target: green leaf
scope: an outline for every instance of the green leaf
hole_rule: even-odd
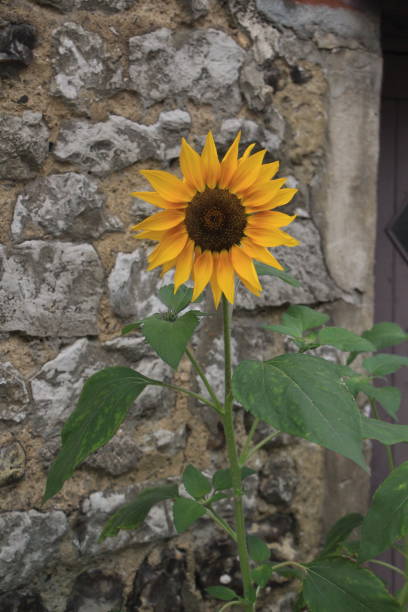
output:
[[[267,585],[273,573],[273,568],[271,564],[263,564],[253,569],[251,573],[252,579],[255,583],[263,588]]]
[[[188,493],[193,497],[199,499],[210,493],[212,489],[211,483],[209,479],[196,468],[189,463],[185,469],[182,476],[183,483]]]
[[[355,528],[361,525],[364,518],[360,513],[350,513],[339,519],[331,528],[326,537],[323,550],[319,556],[319,558],[335,552],[339,545],[342,544]]]
[[[307,605],[314,612],[397,612],[401,610],[398,603],[387,591],[381,580],[368,570],[357,566],[354,562],[341,558],[329,558],[316,561],[308,565],[308,571],[304,582],[303,595]]]
[[[322,345],[326,345],[333,346],[343,351],[347,351],[370,352],[375,350],[375,346],[369,341],[346,329],[338,327],[327,327],[320,330],[318,334],[318,339]]]
[[[147,341],[163,360],[176,370],[188,344],[200,320],[194,312],[188,312],[174,321],[163,320],[156,315],[144,320],[142,331]]]
[[[401,393],[398,388],[389,386],[383,387],[375,387],[369,383],[362,381],[355,385],[355,389],[358,391],[364,392],[369,398],[380,403],[381,405],[392,418],[395,419],[401,403]]]
[[[213,474],[212,481],[213,486],[216,491],[220,491],[232,488],[232,477],[230,468],[226,468],[217,471]],[[241,468],[241,479],[243,480],[249,476],[256,473],[253,469],[252,469],[245,466]]]
[[[268,275],[276,277],[294,287],[298,287],[302,284],[300,282],[289,274],[286,269],[283,271],[267,265],[256,261],[254,264],[256,270],[259,275]]]
[[[288,309],[283,317],[283,321],[285,324],[285,315],[288,315],[296,319],[300,322],[303,332],[320,326],[325,324],[329,320],[329,316],[327,314],[319,312],[306,306],[298,305],[291,305]]]
[[[377,354],[377,355],[364,359],[363,364],[364,368],[371,374],[374,376],[385,376],[393,373],[404,366],[408,366],[408,357],[391,354]]]
[[[361,415],[361,428],[363,437],[369,439],[375,439],[386,445],[391,445],[403,442],[408,442],[408,425],[402,425],[389,423],[381,420],[374,419]]]
[[[362,336],[375,345],[377,351],[387,347],[400,344],[401,343],[408,340],[408,335],[398,324],[390,322],[376,323],[371,329],[363,332]]]
[[[125,335],[137,329],[141,329],[141,328],[143,324],[143,320],[141,320],[127,325],[122,328],[121,331],[121,335]]]
[[[183,285],[180,286],[176,293],[174,293],[174,284],[170,284],[165,286],[161,287],[158,293],[159,298],[163,304],[167,306],[167,308],[175,314],[177,314],[187,307],[191,302],[192,297],[193,293],[193,289]]]
[[[268,560],[270,557],[271,552],[267,545],[262,539],[255,535],[248,535],[247,538],[248,551],[250,558],[254,561],[261,563]]]
[[[88,379],[85,383],[76,407],[64,426],[62,432],[62,446],[48,473],[46,488],[44,500],[48,499],[57,493],[63,485],[64,481],[71,477],[76,467],[93,452],[108,442],[113,436],[125,418],[128,410],[147,385],[159,383],[127,367],[115,366],[99,371]]]
[[[375,492],[369,509],[362,526],[360,554],[359,561],[363,562],[375,557],[390,547],[397,540],[408,534],[408,461],[394,469]]]
[[[287,315],[282,323],[283,324],[271,325],[266,325],[264,326],[266,329],[297,338],[302,337],[303,329],[300,321],[291,316]]]
[[[289,354],[280,356],[266,362],[244,361],[236,368],[233,378],[234,397],[252,414],[281,431],[318,443],[351,459],[367,471],[367,467],[361,449],[360,413],[354,399],[341,379],[335,366],[326,360],[303,354]]]
[[[239,597],[232,589],[222,586],[213,586],[206,589],[206,590],[209,595],[217,599],[225,601],[231,601]]]
[[[99,539],[101,541],[108,537],[116,536],[120,529],[138,529],[142,524],[153,506],[164,500],[176,498],[178,495],[178,487],[175,483],[161,486],[145,489],[131,502],[123,506],[110,517],[105,526]]]
[[[178,497],[175,501],[173,507],[173,513],[175,526],[178,533],[181,533],[188,529],[193,523],[205,514],[205,508],[200,504],[194,500],[183,497]]]

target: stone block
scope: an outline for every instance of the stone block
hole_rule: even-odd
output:
[[[87,244],[75,244],[63,242],[27,241],[9,249],[0,246],[1,273],[0,294],[0,320],[3,331],[20,331],[33,336],[79,336],[96,334],[99,302],[102,291],[103,269],[100,261],[93,247]]]
[[[96,181],[83,175],[71,172],[40,177],[27,185],[24,190],[17,198],[11,230],[14,240],[19,241],[50,236],[57,238],[62,237],[74,240],[90,240],[100,237],[105,231],[118,231],[121,227],[120,221],[114,217],[108,217],[104,210],[106,198]]]
[[[37,593],[27,590],[18,589],[18,593],[17,591],[10,592],[4,595],[0,595],[0,609],[4,612],[47,612],[47,610],[44,606],[41,596]]]
[[[24,449],[20,443],[16,440],[11,439],[2,444],[0,441],[0,487],[15,483],[22,479],[24,477],[25,471],[26,458]]]
[[[39,4],[57,9],[62,12],[68,12],[78,10],[101,11],[107,13],[115,13],[124,11],[130,8],[137,0],[34,0]]]
[[[270,504],[279,505],[287,505],[291,503],[296,489],[298,479],[294,460],[289,456],[276,456],[272,455],[262,466],[262,476],[259,491],[262,498]]]
[[[49,132],[40,112],[27,111],[18,116],[0,113],[0,179],[23,180],[33,178],[41,167],[48,154],[48,142]]]
[[[134,37],[129,40],[129,67],[130,87],[137,91],[143,103],[147,107],[167,99],[173,100],[177,104],[182,104],[186,99],[201,104],[210,104],[220,113],[237,112],[242,102],[238,84],[239,72],[246,52],[230,37],[222,31],[213,29],[196,29],[174,33],[169,28],[161,28],[152,32]]]
[[[0,558],[0,592],[6,592],[21,585],[25,585],[43,569],[46,564],[51,562],[57,553],[59,541],[68,530],[67,518],[63,512],[57,511],[42,513],[35,510],[31,510],[27,512],[7,512],[0,515],[0,531],[1,535]]]
[[[89,570],[78,575],[75,581],[65,612],[111,612],[122,608],[123,600],[123,591],[124,587],[122,581],[118,575],[104,573],[99,570]]]
[[[129,166],[138,161],[150,159],[166,162],[178,157],[180,146],[181,136],[187,137],[191,124],[190,115],[184,111],[177,109],[160,113],[158,121],[151,125],[144,125],[116,115],[111,115],[107,121],[95,123],[83,119],[64,121],[62,123],[55,149],[55,155],[58,160],[75,164],[92,174],[99,176],[106,176]]]
[[[33,49],[36,43],[36,31],[34,26],[29,23],[10,23],[3,20],[0,24],[0,74],[6,76],[11,76],[29,64],[33,61]]]
[[[241,146],[245,146],[253,142],[257,143],[260,147],[273,152],[277,151],[281,145],[285,129],[285,122],[281,115],[275,109],[270,109],[268,119],[265,124],[257,123],[251,120],[240,118],[231,118],[224,120],[221,124],[220,131],[217,139],[217,143],[221,150],[226,150],[232,142],[238,132],[241,131]]]
[[[0,420],[19,422],[25,419],[29,401],[29,397],[26,385],[19,372],[8,362],[0,364]]]
[[[86,112],[90,104],[102,98],[113,94],[123,88],[123,72],[119,59],[121,54],[118,48],[116,54],[118,58],[109,53],[103,40],[98,34],[84,29],[81,25],[71,22],[67,22],[53,32],[55,44],[55,55],[53,63],[54,75],[50,88],[51,94],[61,97],[67,102],[73,104]]]

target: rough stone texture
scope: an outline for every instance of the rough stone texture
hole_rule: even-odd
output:
[[[93,570],[84,572],[77,577],[65,612],[110,612],[121,609],[123,602],[123,585],[121,579],[116,575],[107,575],[99,570]]]
[[[239,118],[226,119],[221,123],[219,135],[216,135],[217,144],[221,150],[226,150],[234,139],[238,131],[241,131],[241,145],[246,145],[255,142],[262,148],[264,148],[270,153],[276,152],[280,146],[284,135],[285,125],[284,120],[278,111],[271,109],[268,119],[264,126],[251,120]]]
[[[123,87],[123,71],[118,61],[108,54],[103,40],[98,34],[86,30],[74,22],[68,22],[54,31],[56,55],[54,62],[54,78],[51,84],[51,94],[60,96],[66,101],[77,105],[81,110],[86,110],[89,104],[100,98],[113,94]],[[120,57],[120,48],[115,51]]]
[[[46,608],[43,605],[42,599],[39,594],[24,590],[19,589],[18,592],[11,592],[3,596],[0,594],[0,604],[2,612],[47,612]]]
[[[28,66],[33,60],[33,51],[36,41],[36,32],[34,27],[29,23],[23,23],[15,24],[7,22],[0,22],[0,75],[13,73],[13,69],[19,70],[25,66]]]
[[[62,161],[69,161],[97,176],[104,176],[127,167],[140,160],[151,159],[162,161],[170,161],[178,156],[181,136],[187,136],[191,123],[190,115],[186,112],[181,110],[174,110],[161,113],[157,122],[149,126],[140,124],[120,116],[111,115],[107,121],[97,123],[81,120],[71,120],[62,123],[55,149],[55,156]]]
[[[239,110],[241,99],[238,86],[239,71],[244,58],[244,52],[233,39],[221,31],[213,29],[203,30],[198,29],[184,33],[179,31],[176,36],[167,28],[161,28],[150,33],[131,38],[129,42],[129,70],[130,84],[138,93],[146,107],[166,99],[172,99],[177,105],[179,100],[186,97],[192,101],[215,106],[219,112],[235,112]]]
[[[28,241],[9,249],[0,246],[1,275],[0,296],[0,322],[4,331],[22,331],[33,336],[78,336],[97,333],[97,312],[102,289],[103,270],[99,259],[93,247],[87,244],[75,244],[59,242]]]
[[[104,209],[106,197],[96,181],[78,173],[69,172],[38,178],[27,185],[24,191],[17,198],[11,230],[14,240],[18,241],[49,236],[57,238],[63,237],[73,240],[82,240],[99,238],[105,231],[117,231],[122,227],[118,219],[106,215]]]
[[[7,362],[0,365],[0,420],[13,421],[18,423],[24,420],[29,402],[29,397],[25,382],[18,371],[15,369],[11,363]]]
[[[191,12],[194,19],[198,19],[208,14],[210,9],[209,4],[209,0],[187,0],[187,4]]]
[[[4,443],[0,443],[0,487],[17,482],[23,478],[25,473],[26,456],[22,445],[16,440],[11,440],[3,444]]]
[[[300,241],[300,245],[295,248],[291,247],[279,247],[271,250],[283,266],[301,283],[301,287],[295,287],[273,277],[267,276],[261,276],[261,282],[263,289],[259,299],[241,287],[238,290],[237,307],[247,309],[260,308],[269,305],[279,306],[288,303],[311,304],[333,300],[342,295],[341,291],[335,284],[328,275],[321,248],[319,234],[314,224],[309,220],[296,220],[290,226],[289,233]]]
[[[41,113],[26,111],[20,116],[0,113],[0,179],[25,180],[35,176],[48,154],[48,140],[49,132],[43,119]]]
[[[0,559],[0,592],[4,592],[29,583],[30,579],[34,577],[37,572],[53,559],[58,549],[58,543],[69,528],[65,514],[60,511],[41,513],[35,510],[31,510],[27,512],[9,512],[0,515],[0,530],[1,536]]]
[[[293,460],[289,457],[276,457],[272,456],[262,467],[263,478],[260,487],[260,494],[268,503],[278,505],[285,505],[290,504],[293,499],[294,493],[296,489],[297,481],[296,467]]]
[[[108,13],[114,13],[124,11],[131,7],[137,0],[35,0],[38,4],[55,8],[63,12],[69,12],[77,9],[95,11],[102,11]]]

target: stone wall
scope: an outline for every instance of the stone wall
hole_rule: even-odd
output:
[[[379,89],[381,66],[377,19],[359,2],[296,2],[289,0],[4,0],[0,6],[0,243],[0,328],[0,609],[4,612],[183,611],[216,609],[206,600],[205,588],[220,581],[233,587],[237,581],[237,558],[229,542],[204,519],[189,533],[177,537],[163,507],[156,507],[141,531],[123,532],[100,545],[96,539],[106,516],[146,484],[177,478],[188,462],[211,473],[225,464],[224,443],[216,417],[191,401],[154,389],[145,391],[114,440],[86,461],[58,495],[43,506],[41,500],[48,466],[58,450],[61,425],[72,411],[84,380],[101,367],[123,363],[155,377],[197,385],[185,361],[175,375],[136,335],[119,338],[121,326],[157,310],[158,274],[146,272],[146,245],[134,243],[128,226],[150,213],[150,206],[129,196],[130,191],[147,188],[137,170],[153,167],[176,170],[181,135],[199,148],[211,128],[222,151],[241,128],[244,144],[254,141],[269,150],[268,160],[281,159],[281,174],[300,190],[291,207],[298,215],[291,232],[303,243],[296,249],[279,248],[279,257],[303,284],[299,289],[268,278],[261,298],[240,291],[235,310],[234,357],[269,357],[284,350],[283,340],[266,333],[261,324],[276,322],[288,302],[313,305],[331,314],[332,322],[359,331],[371,325]],[[257,527],[270,545],[274,559],[310,558],[320,546],[323,528],[340,514],[363,506],[367,479],[349,461],[283,434],[261,453],[254,465],[260,472],[248,481],[246,502],[250,529]],[[215,385],[221,385],[217,374],[220,319],[214,316],[204,320],[194,345]],[[261,610],[283,612],[290,610],[293,597],[290,582],[272,582]],[[238,420],[241,433],[249,426],[245,419]]]

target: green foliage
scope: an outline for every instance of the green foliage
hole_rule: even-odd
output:
[[[303,305],[290,305],[285,314],[287,314],[293,318],[298,320],[302,328],[302,333],[308,330],[324,325],[329,319],[328,315],[315,310]]]
[[[196,468],[190,464],[185,468],[182,478],[183,483],[188,493],[193,497],[197,499],[200,499],[207,495],[211,492],[212,488],[210,480]]]
[[[177,532],[181,533],[188,529],[193,523],[205,514],[205,507],[194,500],[182,497],[178,497],[175,501],[173,507],[173,512],[174,522]]]
[[[388,548],[397,540],[408,534],[408,461],[393,470],[380,486],[375,493],[370,507],[362,525],[361,542],[359,560],[363,562],[376,556]]]
[[[247,535],[248,552],[251,559],[259,563],[266,561],[270,558],[270,550],[266,544],[262,539],[255,535]]]
[[[119,366],[107,368],[96,373],[86,381],[75,409],[64,426],[62,433],[62,447],[59,452],[49,471],[44,499],[48,499],[57,493],[63,485],[64,481],[71,477],[76,467],[93,452],[108,442],[113,436],[125,418],[129,409],[146,386],[150,384],[155,385],[160,383],[148,378],[129,368]]]
[[[332,526],[325,539],[323,550],[319,556],[320,559],[335,552],[338,548],[349,536],[353,530],[361,525],[364,517],[358,513],[351,513],[342,517]]]
[[[282,271],[278,269],[256,261],[254,263],[256,271],[260,275],[267,275],[276,277],[290,285],[295,287],[299,287],[301,285],[300,282],[289,274],[288,274],[287,270]]]
[[[220,491],[225,490],[232,488],[232,477],[230,468],[226,468],[217,471],[213,474],[212,481],[213,486],[216,491]],[[243,480],[249,476],[255,473],[255,471],[245,466],[241,468],[241,479]]]
[[[368,372],[374,376],[385,376],[393,373],[404,366],[408,366],[408,357],[391,354],[383,354],[382,353],[366,358],[363,362],[363,366]]]
[[[408,335],[398,324],[390,322],[376,323],[371,329],[363,332],[362,336],[374,345],[376,350],[380,350],[387,347],[397,345],[408,340]]]
[[[337,327],[324,327],[318,334],[319,344],[332,346],[343,351],[371,352],[371,351],[375,350],[375,346],[367,340],[348,330]]]
[[[100,537],[100,542],[109,537],[116,536],[120,529],[136,529],[140,527],[153,506],[164,500],[177,498],[178,494],[178,486],[174,484],[163,485],[163,486],[145,489],[131,502],[123,506],[110,517],[105,526]]]
[[[180,286],[176,293],[174,290],[174,284],[170,284],[160,288],[158,294],[160,300],[170,311],[176,315],[187,307],[191,302],[193,293],[193,289],[184,285]]]
[[[199,317],[195,312],[190,311],[173,321],[163,319],[156,315],[144,319],[142,328],[142,332],[147,341],[163,360],[176,370],[180,361],[193,334],[199,323]]]
[[[401,610],[398,603],[386,590],[383,583],[371,572],[358,566],[354,562],[341,558],[328,558],[321,560],[317,560],[309,564],[307,574],[304,581],[303,596],[306,603],[312,612],[397,612]]]
[[[393,424],[380,420],[366,417],[362,414],[361,419],[361,428],[363,437],[369,439],[375,439],[386,445],[391,445],[402,442],[408,442],[408,426],[406,425]]]
[[[365,380],[358,380],[354,386],[354,392],[364,392],[369,398],[371,400],[379,402],[386,412],[395,420],[401,403],[401,392],[395,387],[388,386],[384,387],[375,387]]]
[[[267,585],[273,573],[273,566],[270,564],[263,564],[253,569],[251,573],[252,578],[255,583],[263,588]]]
[[[221,586],[213,586],[206,589],[208,594],[213,597],[220,600],[227,601],[231,601],[238,598],[238,595],[231,589],[227,587]]]
[[[360,413],[352,397],[340,378],[336,367],[322,359],[304,354],[289,354],[280,356],[266,362],[244,361],[236,368],[233,378],[233,387],[234,395],[247,411],[279,430],[318,443],[351,459],[366,470],[367,468],[361,449]]]

